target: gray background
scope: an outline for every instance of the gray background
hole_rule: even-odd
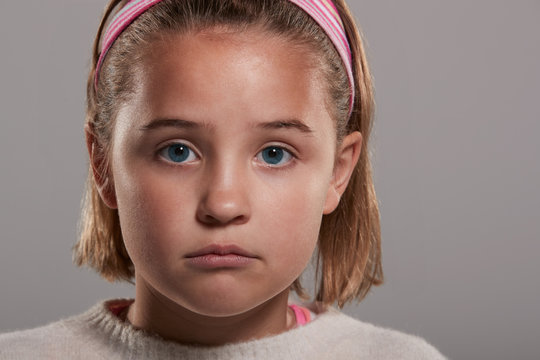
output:
[[[540,82],[540,2],[536,0],[373,1],[349,1],[367,36],[369,56],[375,79],[378,105],[373,158],[382,218],[384,264],[387,281],[358,306],[348,307],[346,311],[363,320],[421,335],[453,359],[539,359],[540,321],[540,235],[539,224],[540,191],[539,106]],[[83,140],[84,90],[92,40],[105,0],[29,0],[0,2],[0,115],[0,331],[32,327],[81,312],[102,298],[133,296],[131,286],[106,283],[88,270],[73,267],[70,250],[76,239],[76,227],[87,163]]]

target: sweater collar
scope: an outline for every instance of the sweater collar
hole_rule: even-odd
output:
[[[84,314],[85,321],[95,332],[100,339],[108,344],[113,344],[117,351],[121,352],[125,358],[151,358],[170,359],[175,358],[203,360],[221,358],[232,359],[275,358],[271,354],[282,354],[282,358],[296,358],[298,354],[298,345],[303,348],[312,346],[310,340],[320,332],[321,328],[327,328],[330,318],[340,315],[336,310],[330,309],[324,313],[318,314],[316,319],[305,325],[280,334],[250,341],[219,346],[201,346],[187,345],[163,339],[158,335],[135,328],[118,316],[134,300],[126,299],[117,299],[100,302]]]

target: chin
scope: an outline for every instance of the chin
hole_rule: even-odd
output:
[[[179,297],[174,300],[177,304],[192,312],[203,316],[214,317],[230,317],[240,315],[256,308],[275,299],[277,300],[279,295],[288,288],[271,291],[266,290],[259,293],[251,292],[244,288],[236,288],[232,286],[227,288],[223,287],[207,287],[200,289],[195,289],[191,292]],[[285,295],[288,297],[288,290]]]
[[[224,298],[216,297],[211,299],[210,298],[202,299],[198,298],[190,299],[192,301],[180,302],[179,304],[188,310],[202,316],[213,317],[230,317],[240,315],[253,309],[265,302],[266,301],[245,301],[249,299],[232,299],[229,297]]]

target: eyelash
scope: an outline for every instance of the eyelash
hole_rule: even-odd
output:
[[[284,168],[291,164],[297,157],[294,152],[281,145],[269,145],[266,146],[256,154],[255,159],[260,162],[265,166],[271,168]],[[198,159],[199,155],[193,150],[191,146],[181,141],[176,141],[165,145],[158,150],[158,155],[168,163],[177,165],[190,163]],[[278,157],[278,163],[271,163],[269,158],[265,158],[264,151],[271,150],[274,152],[268,155],[272,157]],[[175,156],[179,157],[176,162],[170,157]],[[283,159],[287,159],[283,164],[279,164]],[[188,153],[184,153],[187,149]]]

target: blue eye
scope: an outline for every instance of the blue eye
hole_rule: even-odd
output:
[[[187,161],[193,161],[196,157],[195,153],[186,145],[181,143],[176,143],[165,147],[160,151],[160,155],[165,158],[165,159],[175,163],[183,163]]]
[[[280,147],[275,146],[271,146],[262,150],[257,156],[258,159],[270,165],[282,165],[287,163],[293,158],[290,152]]]

